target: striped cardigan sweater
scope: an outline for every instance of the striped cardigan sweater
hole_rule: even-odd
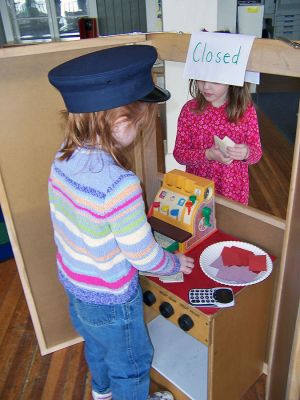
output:
[[[54,160],[48,184],[51,216],[54,230],[54,237],[57,248],[57,261],[59,278],[66,290],[71,292],[79,299],[85,302],[97,304],[117,304],[126,302],[135,295],[138,284],[138,271],[150,271],[160,274],[169,275],[179,271],[180,265],[177,256],[164,251],[155,241],[146,217],[140,183],[135,174],[116,165],[111,156],[102,150],[83,148],[75,151],[68,161]]]

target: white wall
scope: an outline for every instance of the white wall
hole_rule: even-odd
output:
[[[237,10],[237,0],[219,0],[218,3],[218,19],[217,26],[216,30],[228,30],[232,33],[236,33]]]
[[[209,31],[228,29],[234,34],[236,31],[236,20],[237,0],[162,0],[163,24],[163,31],[168,32],[178,32],[191,33],[205,29]],[[177,121],[181,108],[188,99],[188,80],[183,78],[184,63],[170,62],[165,62],[165,86],[171,93],[172,97],[166,104],[166,134],[167,138],[165,159],[166,171],[167,172],[174,168],[185,169],[176,162],[172,154],[176,137]]]
[[[160,16],[159,18],[160,12],[158,4],[158,0],[146,0],[146,8],[147,28],[147,32],[161,32],[162,30],[162,19]]]
[[[216,30],[217,26],[217,6],[218,0],[162,0],[163,20],[163,29],[165,32],[174,31],[182,31],[188,33],[206,28],[208,30]]]

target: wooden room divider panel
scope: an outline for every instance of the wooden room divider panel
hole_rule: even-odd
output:
[[[103,48],[145,41],[145,35],[123,36],[72,42],[47,44],[0,49],[1,71],[1,90],[0,167],[1,173],[0,200],[21,279],[42,354],[45,354],[77,342],[81,340],[70,324],[64,291],[57,280],[55,268],[55,251],[47,196],[47,182],[52,160],[62,141],[63,136],[60,113],[64,108],[63,101],[54,88],[49,84],[47,76],[50,69],[63,62],[80,55]],[[139,166],[141,162],[136,154],[136,164],[138,169],[142,174],[144,169]]]
[[[103,48],[124,44],[152,44],[158,49],[159,57],[163,60],[185,62],[190,35],[185,34],[162,33],[142,35],[124,35],[62,43],[53,43],[0,49],[0,77],[1,81],[0,104],[0,202],[9,234],[23,287],[42,354],[46,354],[80,341],[70,324],[64,292],[56,277],[55,252],[47,198],[47,180],[52,160],[62,138],[62,133],[59,114],[64,104],[53,87],[48,83],[47,74],[52,67],[76,56]],[[298,271],[300,260],[298,240],[300,235],[299,140],[300,135],[298,122],[287,216],[285,221],[225,200],[217,199],[217,215],[219,227],[265,248],[277,256],[278,271],[274,289],[274,302],[268,313],[274,312],[273,324],[269,334],[268,355],[265,359],[268,374],[267,395],[268,400],[282,400],[286,394],[292,352],[298,342],[295,330],[299,305],[300,284]],[[300,52],[277,40],[255,39],[247,69],[264,73],[300,77]],[[150,204],[160,183],[154,167],[156,159],[155,130],[151,128],[152,141],[143,144],[135,153],[135,168],[145,187],[147,199]],[[237,222],[233,228],[231,221],[233,217]]]

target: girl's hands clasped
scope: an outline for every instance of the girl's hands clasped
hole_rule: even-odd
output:
[[[179,258],[180,264],[180,272],[184,273],[185,274],[190,274],[192,271],[194,267],[194,259],[190,257],[185,256],[185,255],[180,253],[176,253],[177,257]]]
[[[244,144],[235,144],[235,145],[231,147],[227,147],[226,150],[229,157],[233,160],[245,160],[248,158],[249,154],[249,149],[248,145]]]
[[[232,160],[229,156],[225,156],[219,148],[219,146],[215,145],[214,144],[211,148],[207,149],[205,154],[207,159],[211,161],[217,161],[224,164],[229,164]]]
[[[206,150],[206,157],[208,160],[212,160],[217,161],[224,164],[229,164],[234,160],[242,161],[247,159],[249,155],[249,149],[248,145],[244,144],[236,144],[233,146],[227,146],[226,151],[227,154],[225,156],[223,153],[219,148],[219,146],[215,145],[214,145],[210,148]]]

